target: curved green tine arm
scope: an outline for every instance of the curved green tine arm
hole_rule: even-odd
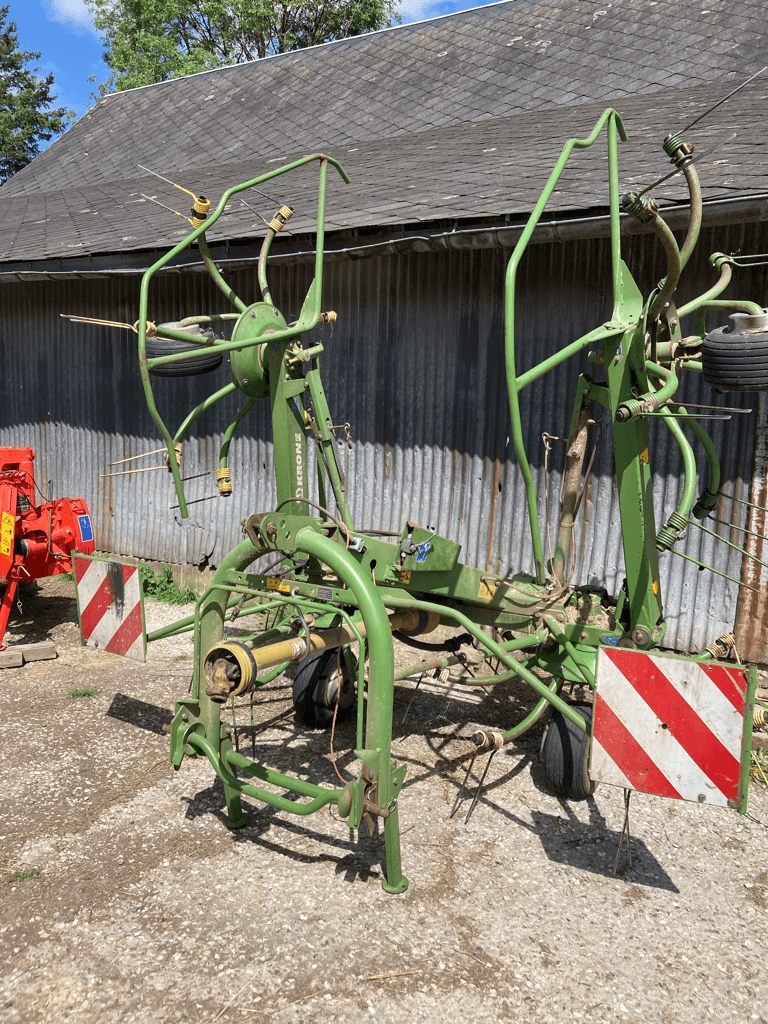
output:
[[[717,504],[721,475],[720,463],[714,443],[707,433],[696,420],[687,414],[684,406],[671,404],[670,408],[676,415],[681,423],[688,427],[704,448],[708,465],[708,480],[706,489],[701,493],[690,513],[697,519],[704,519]]]
[[[442,617],[451,619],[480,641],[481,645],[525,682],[540,696],[546,698],[549,703],[577,726],[581,731],[586,732],[587,728],[583,721],[579,722],[579,715],[563,700],[522,663],[513,658],[503,647],[483,632],[481,627],[477,625],[467,616],[458,610],[446,605],[411,598],[394,592],[380,594],[387,607],[412,607],[435,613]]]
[[[257,274],[261,293],[263,301],[272,304],[272,299],[266,275],[266,267],[270,249],[277,232],[274,228],[270,226],[262,244],[258,259]]]
[[[599,119],[587,139],[570,139],[565,145],[558,160],[515,248],[507,266],[505,286],[505,362],[514,447],[525,486],[537,582],[543,583],[545,579],[544,559],[535,487],[524,444],[519,399],[520,386],[516,371],[514,322],[516,278],[519,263],[573,149],[583,149],[593,145],[604,125],[608,124],[609,186],[611,221],[611,239],[614,303],[614,319],[618,319],[622,296],[622,271],[620,257],[620,221],[616,132],[624,142],[627,136],[619,114],[609,107]]]
[[[226,297],[235,307],[241,313],[247,309],[247,304],[239,298],[232,288],[226,282],[215,265],[215,263],[209,249],[205,233],[202,233],[197,239],[200,252],[207,270],[213,281]]]
[[[240,422],[257,403],[261,399],[255,398],[247,401],[238,412],[226,429],[220,449],[217,479],[217,484],[221,496],[227,496],[232,493],[231,476],[228,465],[228,455],[231,442],[235,431]]]
[[[705,314],[707,310],[722,309],[732,312],[743,312],[753,315],[761,315],[764,311],[758,303],[747,300],[718,300],[717,298],[727,287],[731,283],[733,262],[730,257],[718,252],[713,254],[710,258],[710,264],[720,270],[720,276],[717,282],[709,289],[696,298],[686,303],[678,308],[678,316],[681,318],[693,312],[697,314],[694,330],[695,334],[702,336],[705,332]]]
[[[237,427],[242,420],[247,414],[257,403],[261,399],[251,399],[246,402],[233,419],[225,432],[220,450],[219,463],[219,468],[223,469],[227,468],[228,453],[232,438]]]
[[[332,165],[347,184],[350,179],[339,162],[323,154],[316,153],[227,189],[209,217],[147,270],[143,276],[140,289],[140,303],[138,327],[138,346],[140,370],[148,410],[166,445],[169,464],[179,502],[181,517],[187,519],[188,513],[172,438],[156,407],[149,375],[150,367],[162,363],[178,362],[180,356],[189,358],[195,354],[188,352],[148,360],[146,354],[148,291],[151,278],[194,241],[202,238],[202,251],[207,266],[217,284],[230,291],[213,264],[204,237],[205,232],[220,218],[233,195],[316,160],[320,160],[317,245],[315,268],[314,293],[306,319],[303,308],[298,324],[284,332],[284,336],[293,336],[301,333],[316,322],[320,312],[323,258],[325,199],[328,164]],[[243,347],[243,343],[228,344],[214,347],[223,352]],[[236,306],[241,302],[232,292],[232,300]],[[204,346],[205,351],[212,346]]]
[[[174,441],[179,442],[183,441],[191,425],[206,411],[219,401],[228,395],[238,390],[237,384],[231,382],[213,394],[209,396],[200,403],[189,413],[180,426],[174,436]]]
[[[676,509],[670,515],[665,526],[658,532],[656,545],[659,550],[667,550],[679,538],[678,534],[684,530],[694,502],[696,491],[696,466],[693,450],[676,418],[668,407],[663,407],[660,411],[661,417],[680,448],[684,466],[684,484],[683,493]]]
[[[698,241],[702,224],[703,205],[700,181],[694,162],[684,164],[683,170],[688,186],[691,208],[691,214],[687,233],[680,251],[680,271],[684,269]]]
[[[677,286],[682,269],[681,253],[673,234],[671,230],[661,216],[657,214],[652,221],[652,227],[662,243],[666,254],[668,267],[667,274],[660,284],[660,290],[650,302],[648,316],[651,320],[663,309],[666,303],[671,297]]]

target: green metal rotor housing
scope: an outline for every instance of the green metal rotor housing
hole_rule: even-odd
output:
[[[269,383],[264,354],[267,341],[262,344],[231,351],[231,367],[234,381],[247,397],[254,399],[262,398],[269,393]],[[279,310],[270,303],[258,302],[246,308],[236,323],[232,337],[232,342],[249,342],[285,329],[288,325]]]

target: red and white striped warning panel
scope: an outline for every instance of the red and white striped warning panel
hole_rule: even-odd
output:
[[[74,562],[81,633],[83,644],[142,661],[146,661],[146,636],[142,590],[137,566],[79,555],[74,555]]]
[[[653,794],[704,803],[745,808],[749,761],[743,750],[751,740],[752,706],[755,685],[753,672],[719,663],[701,663],[687,659],[616,648],[599,648],[598,657],[590,777],[596,781]]]

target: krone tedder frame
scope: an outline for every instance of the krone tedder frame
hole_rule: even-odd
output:
[[[687,181],[691,202],[688,232],[680,248],[653,201],[634,193],[619,199],[617,150],[625,131],[618,113],[608,108],[587,139],[570,139],[564,149],[509,261],[506,276],[506,371],[515,453],[526,491],[534,555],[533,572],[504,576],[460,563],[460,545],[409,521],[395,542],[356,530],[350,512],[333,424],[320,376],[321,343],[303,347],[302,334],[336,316],[322,311],[325,198],[329,168],[349,181],[337,161],[318,153],[230,188],[212,212],[204,197],[195,197],[191,233],[147,271],[142,280],[138,326],[141,373],[151,414],[164,439],[182,516],[188,515],[179,467],[180,446],[194,421],[220,399],[240,389],[246,402],[224,434],[218,473],[220,493],[232,491],[226,457],[236,425],[258,400],[268,397],[272,410],[277,507],[250,515],[243,523],[244,539],[222,561],[191,617],[148,638],[194,628],[195,664],[190,693],[178,701],[171,732],[171,759],[177,769],[185,757],[206,756],[223,785],[230,826],[243,825],[242,794],[300,816],[334,803],[353,829],[382,818],[386,853],[384,889],[397,894],[409,885],[401,869],[398,805],[406,768],[392,756],[393,682],[426,668],[445,668],[453,682],[485,686],[515,678],[525,681],[538,699],[522,721],[475,734],[477,748],[493,752],[551,715],[543,753],[548,780],[565,796],[588,797],[599,779],[632,788],[746,809],[755,671],[726,663],[734,638],[722,636],[701,654],[684,657],[653,654],[665,632],[658,555],[679,541],[690,519],[703,520],[715,506],[720,484],[719,462],[709,435],[675,398],[682,370],[707,371],[708,344],[716,360],[729,331],[705,335],[705,312],[726,307],[733,314],[731,335],[745,339],[768,331],[768,319],[760,305],[716,299],[730,281],[733,260],[719,253],[710,259],[720,278],[707,292],[677,309],[672,301],[678,279],[697,242],[702,216],[701,192],[690,146],[679,136],[667,136],[663,148]],[[519,370],[515,354],[516,276],[520,260],[570,154],[593,144],[604,128],[607,132],[613,299],[612,318],[529,369]],[[235,195],[316,160],[319,167],[318,216],[314,277],[297,320],[289,324],[271,300],[266,271],[270,245],[293,211],[283,205],[270,224],[258,262],[259,301],[246,303],[225,283],[209,252],[205,234]],[[236,751],[221,712],[227,702],[276,678],[292,662],[301,662],[292,687],[298,717],[311,725],[328,724],[336,711],[351,707],[357,687],[357,779],[335,789],[279,773]],[[580,375],[567,450],[561,513],[554,554],[545,562],[535,488],[523,441],[519,394],[524,387],[586,348],[596,377]],[[574,523],[581,497],[587,439],[594,405],[604,406],[611,419],[627,581],[613,602],[599,587],[569,585]],[[236,312],[191,316],[172,325],[154,325],[148,318],[150,283],[174,256],[196,241],[211,276]],[[150,376],[199,372],[228,354],[234,380],[195,408],[172,436],[154,402]],[[654,521],[647,426],[648,415],[659,415],[682,452],[686,478],[680,504],[659,531]],[[645,299],[620,255],[620,211],[651,223],[666,252],[668,274]],[[642,738],[634,734],[635,709],[625,716],[610,686],[618,679],[655,710]],[[227,640],[227,622],[276,611],[273,628]],[[694,456],[683,426],[704,446],[709,477],[697,498]],[[307,475],[307,432],[313,435],[318,455],[319,501],[310,500]],[[568,703],[559,693],[566,680],[594,691],[594,705]],[[393,633],[420,652],[406,669],[395,671]],[[440,624],[464,631],[442,644],[418,639]],[[273,566],[264,573],[248,572],[255,560],[271,553]],[[486,657],[481,674],[472,674],[467,657],[479,651]],[[683,337],[681,319],[694,313],[694,332]],[[226,320],[235,323],[229,340],[220,335]]]

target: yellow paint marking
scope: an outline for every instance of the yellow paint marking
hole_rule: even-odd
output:
[[[7,556],[12,555],[14,535],[15,518],[12,514],[3,512],[0,521],[0,554]]]

